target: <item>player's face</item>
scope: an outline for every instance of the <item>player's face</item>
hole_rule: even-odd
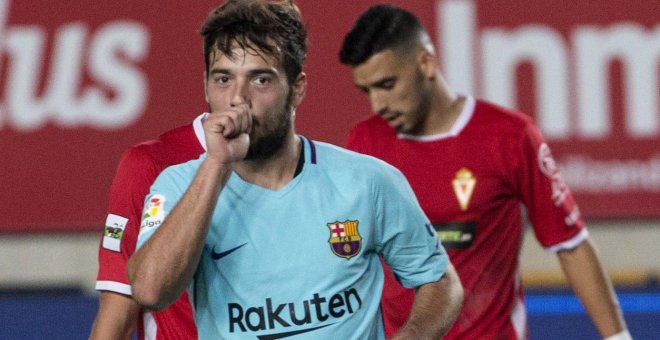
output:
[[[287,137],[293,134],[292,122],[294,109],[302,99],[304,93],[305,81],[304,73],[300,75],[293,86],[289,86],[285,72],[276,58],[263,54],[259,54],[253,50],[244,50],[236,47],[231,58],[217,51],[210,56],[212,60],[208,73],[205,77],[205,89],[206,99],[211,111],[223,111],[233,107],[245,106],[253,119],[250,137],[250,145],[246,159],[254,159],[267,158],[280,149]]]
[[[363,63],[353,68],[353,79],[356,86],[367,95],[373,111],[387,121],[390,126],[398,132],[412,134],[417,133],[423,129],[423,125],[430,109],[430,84],[420,69],[420,65],[413,56],[402,55],[395,53],[391,48],[375,54]]]

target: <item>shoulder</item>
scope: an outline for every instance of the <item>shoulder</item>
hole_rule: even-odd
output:
[[[355,133],[364,134],[394,134],[394,130],[390,128],[384,120],[380,116],[376,115],[372,115],[359,122],[351,129],[350,134],[357,134]]]
[[[192,124],[188,124],[168,131],[162,134],[157,139],[148,140],[136,145],[132,148],[146,156],[150,157],[154,162],[169,165],[179,163],[195,158],[204,151],[202,146],[193,129]]]
[[[126,181],[137,182],[141,179],[147,183],[153,180],[162,169],[154,158],[150,150],[139,145],[135,145],[124,151],[122,155],[115,174],[115,181],[118,178],[122,178]]]
[[[336,145],[324,142],[313,141],[316,151],[319,164],[328,165],[322,163],[331,163],[339,162],[344,163],[344,162],[352,164],[351,167],[356,166],[380,166],[377,164],[386,164],[386,163],[376,158],[353,151]]]
[[[477,121],[485,124],[489,124],[496,128],[518,130],[523,129],[529,126],[534,126],[535,124],[532,118],[528,115],[522,112],[508,108],[483,100],[477,100],[475,108],[475,117]]]
[[[163,169],[156,181],[161,183],[166,178],[176,183],[184,183],[187,185],[194,177],[202,162],[206,155],[204,154],[198,158],[181,163],[171,165]]]
[[[317,149],[317,165],[321,167],[325,172],[330,172],[350,178],[353,182],[362,181],[371,182],[385,180],[392,176],[397,177],[402,176],[399,170],[382,160],[374,157],[353,151],[334,145],[328,143],[314,141]]]
[[[155,139],[144,141],[129,148],[122,154],[119,166],[117,170],[118,173],[127,171],[134,176],[147,173],[155,178],[163,169],[175,164],[183,163],[189,160],[198,158],[204,151],[203,147],[196,136],[191,124],[189,124],[166,132]]]
[[[130,147],[125,153],[137,157],[145,157],[158,158],[163,154],[168,153],[170,149],[175,147],[181,143],[187,143],[191,141],[191,135],[195,135],[191,124],[183,126],[168,131],[158,136],[157,138],[145,140]]]
[[[194,129],[192,124],[187,124],[168,131],[162,134],[158,137],[157,141],[163,145],[168,146],[172,146],[184,142],[197,142]]]
[[[348,136],[347,148],[363,153],[369,154],[373,154],[373,150],[378,144],[381,148],[397,140],[396,133],[380,116],[372,115],[372,116],[360,122],[351,129]]]
[[[476,103],[473,116],[466,129],[466,138],[470,138],[476,141],[480,141],[490,143],[499,147],[519,145],[530,138],[531,135],[534,139],[542,138],[541,132],[531,117],[523,112],[507,108],[482,100],[477,100]]]
[[[190,125],[169,131],[157,138],[152,140],[148,140],[132,146],[125,150],[122,154],[113,179],[113,186],[118,187],[120,193],[132,188],[137,190],[138,194],[142,192],[144,187],[148,188],[163,169],[173,164],[184,162],[191,159],[197,158],[203,150],[202,146],[197,146],[198,150],[182,142],[191,140],[186,130],[193,130]],[[184,150],[179,150],[179,148],[184,148]]]

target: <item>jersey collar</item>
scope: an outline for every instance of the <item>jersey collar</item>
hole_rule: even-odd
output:
[[[471,96],[466,96],[465,104],[463,109],[454,123],[451,130],[447,132],[436,134],[430,135],[418,136],[410,135],[402,133],[397,134],[398,138],[402,139],[426,142],[430,142],[453,137],[457,136],[463,130],[470,120],[474,113],[476,103],[475,99]]]
[[[205,151],[207,151],[207,147],[206,142],[204,130],[202,124],[202,119],[206,117],[210,113],[206,112],[205,112],[196,117],[192,123],[195,134],[198,140],[198,141]]]

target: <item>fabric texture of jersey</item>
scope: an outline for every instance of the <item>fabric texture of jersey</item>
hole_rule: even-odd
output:
[[[114,292],[130,296],[131,290],[126,273],[126,263],[135,250],[140,224],[144,200],[153,182],[162,170],[170,166],[198,158],[204,151],[205,143],[200,116],[191,124],[174,129],[163,134],[157,139],[142,143],[130,148],[123,154],[111,186],[106,226],[99,247],[99,269],[96,285],[97,290]],[[158,312],[144,312],[138,323],[138,339],[197,339],[191,307],[186,295],[182,297],[168,309]],[[117,236],[113,239],[108,236],[113,234]]]
[[[304,165],[301,172],[281,189],[273,191],[244,181],[236,173],[232,173],[219,198],[194,279],[189,288],[200,338],[211,339],[276,339],[296,335],[295,339],[385,339],[380,306],[383,275],[379,254],[383,257],[408,288],[438,280],[446,269],[448,258],[406,180],[399,171],[379,160],[330,145],[300,138],[304,145]],[[145,202],[154,202],[164,209],[163,215],[156,208],[151,215],[163,218],[176,204],[191,182],[205,155],[200,159],[166,169],[155,182]],[[141,228],[138,244],[142,245],[158,228],[160,220],[149,217]]]
[[[465,295],[462,309],[455,323],[444,339],[519,339],[527,337],[526,313],[518,269],[518,261],[523,233],[521,202],[525,205],[528,218],[540,243],[550,251],[572,248],[588,237],[582,218],[569,190],[561,177],[539,130],[528,116],[468,97],[464,109],[450,132],[433,136],[416,137],[397,134],[380,116],[373,116],[358,124],[349,134],[348,148],[384,160],[401,170],[409,181],[424,211],[434,225],[463,284]],[[414,291],[403,288],[386,269],[383,308],[387,333],[390,337],[407,319],[414,295]]]

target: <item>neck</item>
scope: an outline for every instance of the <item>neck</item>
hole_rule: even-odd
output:
[[[301,151],[301,139],[292,132],[286,138],[286,140],[280,149],[270,157],[266,158],[251,160],[245,160],[237,164],[234,169],[239,176],[244,180],[251,183],[268,189],[275,190],[282,188],[293,179]]]
[[[435,81],[436,83],[432,94],[429,112],[426,119],[423,135],[430,135],[450,132],[464,107],[466,97],[457,95],[455,92],[451,91],[441,76],[436,76]]]

